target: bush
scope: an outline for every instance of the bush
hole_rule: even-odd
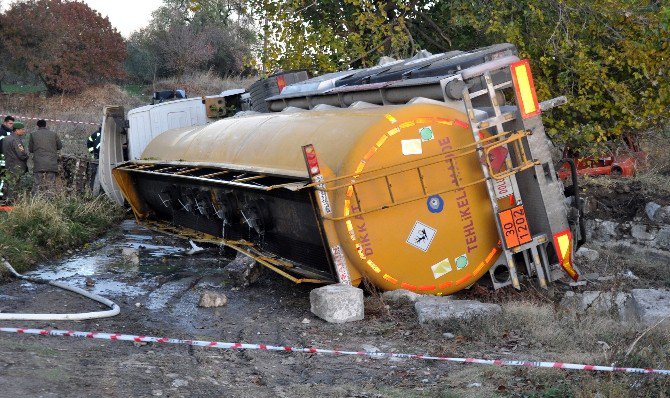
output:
[[[23,197],[15,206],[13,211],[5,214],[0,214],[0,255],[4,257],[20,272],[39,262],[55,256],[68,249],[76,247],[95,238],[105,232],[123,217],[123,209],[109,202],[105,197],[86,197],[70,195],[62,195],[52,199]]]

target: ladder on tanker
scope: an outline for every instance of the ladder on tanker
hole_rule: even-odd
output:
[[[502,112],[499,102],[498,91],[514,87],[512,78],[495,85],[491,74],[497,70],[486,70],[481,75],[484,81],[484,88],[471,92],[468,84],[463,87],[463,97],[475,142],[480,143],[478,149],[480,156],[487,157],[487,162],[482,162],[482,170],[484,174],[496,225],[501,240],[501,244],[511,283],[516,289],[520,289],[519,276],[513,255],[521,252],[528,276],[536,275],[542,288],[546,288],[552,277],[545,245],[548,241],[546,235],[531,236],[515,172],[505,177],[491,168],[491,163],[488,158],[490,150],[481,144],[482,132],[494,129],[493,137],[498,137],[500,147],[512,145],[514,151],[507,150],[504,161],[506,169],[514,169],[526,164],[539,165],[540,162],[526,157],[526,152],[523,147],[524,143],[519,141],[508,143],[504,138],[506,134],[503,125],[517,118],[516,111]],[[482,121],[478,120],[472,100],[483,96],[490,105],[493,115]],[[510,200],[511,209],[501,210],[499,203],[501,186],[506,191],[511,191]],[[525,228],[528,236],[520,237],[518,227]],[[495,285],[496,281],[492,269],[491,276]],[[515,153],[514,160],[510,154]]]

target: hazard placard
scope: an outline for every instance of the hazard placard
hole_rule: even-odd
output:
[[[505,242],[505,246],[509,249],[530,242],[532,239],[525,212],[523,205],[522,205],[500,212],[498,215],[503,235]]]

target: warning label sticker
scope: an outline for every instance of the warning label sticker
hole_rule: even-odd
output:
[[[419,130],[420,135],[423,142],[430,141],[434,139],[434,134],[431,126],[427,126],[429,127],[424,127]]]
[[[435,278],[436,279],[437,279],[443,276],[452,271],[452,267],[449,258],[447,258],[432,266],[431,269]]]
[[[402,140],[401,142],[403,155],[407,156],[408,155],[422,155],[422,139],[409,139],[407,140]]]
[[[345,257],[341,245],[336,245],[338,246],[331,247],[331,252],[336,266],[337,274],[340,283],[351,285],[351,279],[349,274]]]
[[[332,210],[330,201],[327,192],[320,189],[325,189],[325,185],[320,183],[317,187],[317,191],[322,210],[324,215],[328,215],[332,214]],[[316,176],[315,175],[314,180],[319,183],[324,181],[324,176],[320,174]]]
[[[406,242],[411,245],[420,250],[427,252],[437,231],[434,229],[424,224],[417,220]]]
[[[497,199],[501,199],[505,198],[514,194],[513,186],[510,177],[506,177],[499,180],[494,179],[494,187],[495,195]]]

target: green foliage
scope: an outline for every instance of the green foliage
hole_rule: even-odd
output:
[[[659,3],[623,0],[598,0],[587,2],[572,0],[534,2],[530,1],[493,0],[473,2],[455,2],[441,7],[448,7],[451,18],[447,23],[454,35],[454,44],[471,43],[473,35],[482,39],[484,44],[505,41],[513,43],[518,47],[521,56],[529,58],[533,67],[538,96],[541,100],[561,95],[568,95],[569,105],[556,110],[545,119],[549,133],[560,141],[575,146],[583,146],[588,143],[599,142],[628,133],[662,126],[668,121],[667,110],[670,105],[670,86],[668,61],[670,57],[670,48],[668,24],[669,6],[661,7]]]
[[[408,27],[405,19],[410,7],[405,1],[355,0],[331,0],[323,1],[287,0],[249,0],[250,13],[255,16],[262,31],[260,39],[263,45],[259,52],[264,71],[303,69],[316,73],[333,71],[351,66],[362,67],[374,65],[381,55],[404,57],[411,55],[414,46],[408,34]]]
[[[96,197],[60,196],[51,200],[41,198],[24,198],[16,204],[14,210],[9,213],[0,213],[0,255],[6,258],[20,271],[37,262],[45,259],[64,250],[80,245],[107,231],[115,222],[119,221],[123,213],[122,209],[112,204],[103,197]]]
[[[476,0],[464,2],[345,0],[310,1],[306,0],[249,0],[249,9],[262,30],[259,56],[267,72],[304,68],[314,73],[374,65],[383,54],[399,58],[411,56],[419,47],[435,52],[471,49],[501,42],[516,44],[521,56],[530,58],[540,101],[566,94],[570,103],[544,117],[548,131],[558,142],[578,146],[599,142],[628,133],[659,127],[667,123],[670,104],[670,6],[667,2],[630,0],[595,0],[587,2],[572,0],[515,1],[511,0]]]

